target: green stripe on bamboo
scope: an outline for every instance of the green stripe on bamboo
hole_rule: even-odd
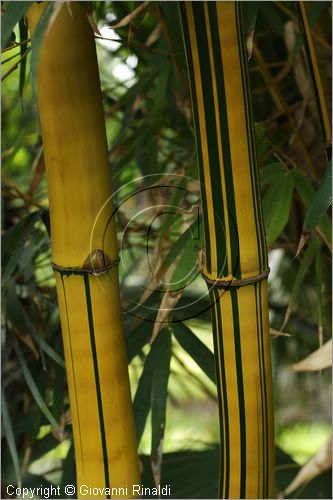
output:
[[[184,2],[179,5],[188,64],[200,178],[202,189],[205,242],[209,255],[203,274],[208,286],[210,295],[220,418],[221,457],[219,498],[268,498],[274,496],[274,428],[271,367],[270,360],[267,281],[268,271],[267,249],[263,222],[249,86],[246,49],[243,28],[241,2]],[[222,229],[221,220],[226,225]]]

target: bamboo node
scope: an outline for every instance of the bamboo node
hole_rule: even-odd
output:
[[[271,269],[268,267],[260,274],[241,279],[236,279],[232,278],[231,280],[213,279],[208,278],[203,272],[201,274],[206,283],[216,286],[218,288],[228,289],[230,287],[235,287],[237,288],[255,283],[263,280],[267,278]]]
[[[91,274],[95,276],[100,276],[106,273],[111,269],[119,264],[119,258],[112,261],[110,259],[101,249],[94,249],[85,260],[82,267],[66,267],[58,265],[52,262],[52,267],[54,271],[57,271],[67,276],[73,274],[80,275],[87,274]]]

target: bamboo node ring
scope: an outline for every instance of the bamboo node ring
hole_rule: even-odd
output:
[[[62,274],[69,275],[73,274],[80,275],[87,274],[91,274],[95,276],[100,276],[106,273],[111,269],[119,264],[119,258],[112,261],[110,259],[101,249],[94,249],[85,260],[82,267],[66,267],[58,265],[53,262],[51,264],[54,271],[58,271]]]
[[[228,289],[230,287],[236,287],[236,288],[252,284],[263,280],[267,278],[271,269],[268,267],[260,274],[242,279],[236,279],[232,278],[231,280],[211,279],[206,276],[202,273],[201,274],[206,283],[214,285],[218,288]]]

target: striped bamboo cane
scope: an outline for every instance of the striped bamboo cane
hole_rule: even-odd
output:
[[[140,484],[140,477],[120,305],[117,268],[117,241],[114,223],[110,221],[113,206],[107,202],[112,191],[108,160],[108,152],[97,61],[93,32],[79,2],[72,2],[59,5],[44,34],[37,72],[37,93],[47,174],[51,223],[52,250],[61,320],[74,437],[77,475],[77,495],[81,498],[79,486],[84,484],[102,489],[96,498],[111,497],[103,488],[116,488],[111,493],[112,497],[131,497],[131,484]],[[34,3],[28,13],[29,28],[34,33],[45,5]]]
[[[192,100],[199,171],[202,188],[202,206],[206,246],[206,261],[203,276],[208,285],[211,301],[220,419],[221,457],[220,464],[220,498],[268,498],[274,496],[274,431],[271,362],[270,357],[267,279],[268,274],[267,253],[261,205],[247,67],[247,58],[242,21],[242,2],[179,2]]]

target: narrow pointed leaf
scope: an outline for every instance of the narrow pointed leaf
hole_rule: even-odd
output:
[[[320,244],[318,238],[314,238],[306,249],[305,251],[295,279],[294,284],[292,289],[288,306],[285,316],[283,324],[280,330],[283,330],[285,326],[289,319],[291,313],[294,308],[302,286],[304,280],[306,275],[309,271],[311,265],[315,257],[318,248]]]
[[[263,207],[268,245],[271,246],[281,234],[288,221],[290,210],[294,186],[294,181],[289,175],[285,174],[278,182],[274,182],[265,193],[263,200]]]
[[[135,420],[137,443],[139,444],[143,433],[148,415],[151,408],[151,401],[153,377],[155,376],[155,372],[159,362],[159,357],[161,353],[160,348],[164,345],[165,341],[164,333],[166,333],[165,329],[163,329],[152,344],[151,348],[146,358],[143,371],[139,381],[136,393],[134,398],[133,405]]]
[[[37,211],[30,214],[15,225],[2,236],[2,262],[3,268],[2,281],[5,282],[10,278],[14,271],[24,250],[25,242],[32,230],[35,224],[41,218],[41,211]]]
[[[26,362],[19,346],[16,343],[15,349],[22,372],[28,387],[30,391],[32,396],[42,412],[46,418],[55,429],[58,429],[58,424],[50,411],[41,394],[34,380]]]
[[[201,341],[185,324],[181,322],[173,323],[173,332],[177,340],[182,347],[191,357],[209,378],[212,382],[216,383],[215,369],[214,364],[214,355]]]
[[[20,483],[21,478],[19,461],[18,454],[12,425],[5,396],[3,388],[1,390],[1,408],[3,423],[3,427],[4,435],[7,441],[14,468],[15,476],[17,483]]]
[[[152,383],[151,403],[152,413],[152,430],[151,453],[152,462],[158,470],[158,475],[160,472],[162,450],[162,446],[164,435],[166,416],[167,394],[168,382],[170,371],[171,349],[171,333],[169,329],[165,329],[161,334],[161,339],[159,343],[159,352],[158,354],[159,362],[156,367]]]
[[[1,49],[5,48],[10,39],[13,30],[15,26],[23,17],[29,8],[33,3],[29,1],[6,1],[3,5],[4,13],[1,18]]]
[[[295,188],[300,196],[303,203],[308,210],[315,198],[316,192],[309,180],[304,173],[297,169],[293,169],[290,174],[293,178],[295,182]],[[329,248],[332,239],[331,232],[331,223],[327,214],[324,214],[322,219],[317,228],[318,233],[319,233]]]
[[[303,231],[308,232],[312,232],[321,222],[328,209],[332,203],[332,161],[330,160],[318,190],[313,200],[308,209],[306,217],[304,221],[303,227]]]

